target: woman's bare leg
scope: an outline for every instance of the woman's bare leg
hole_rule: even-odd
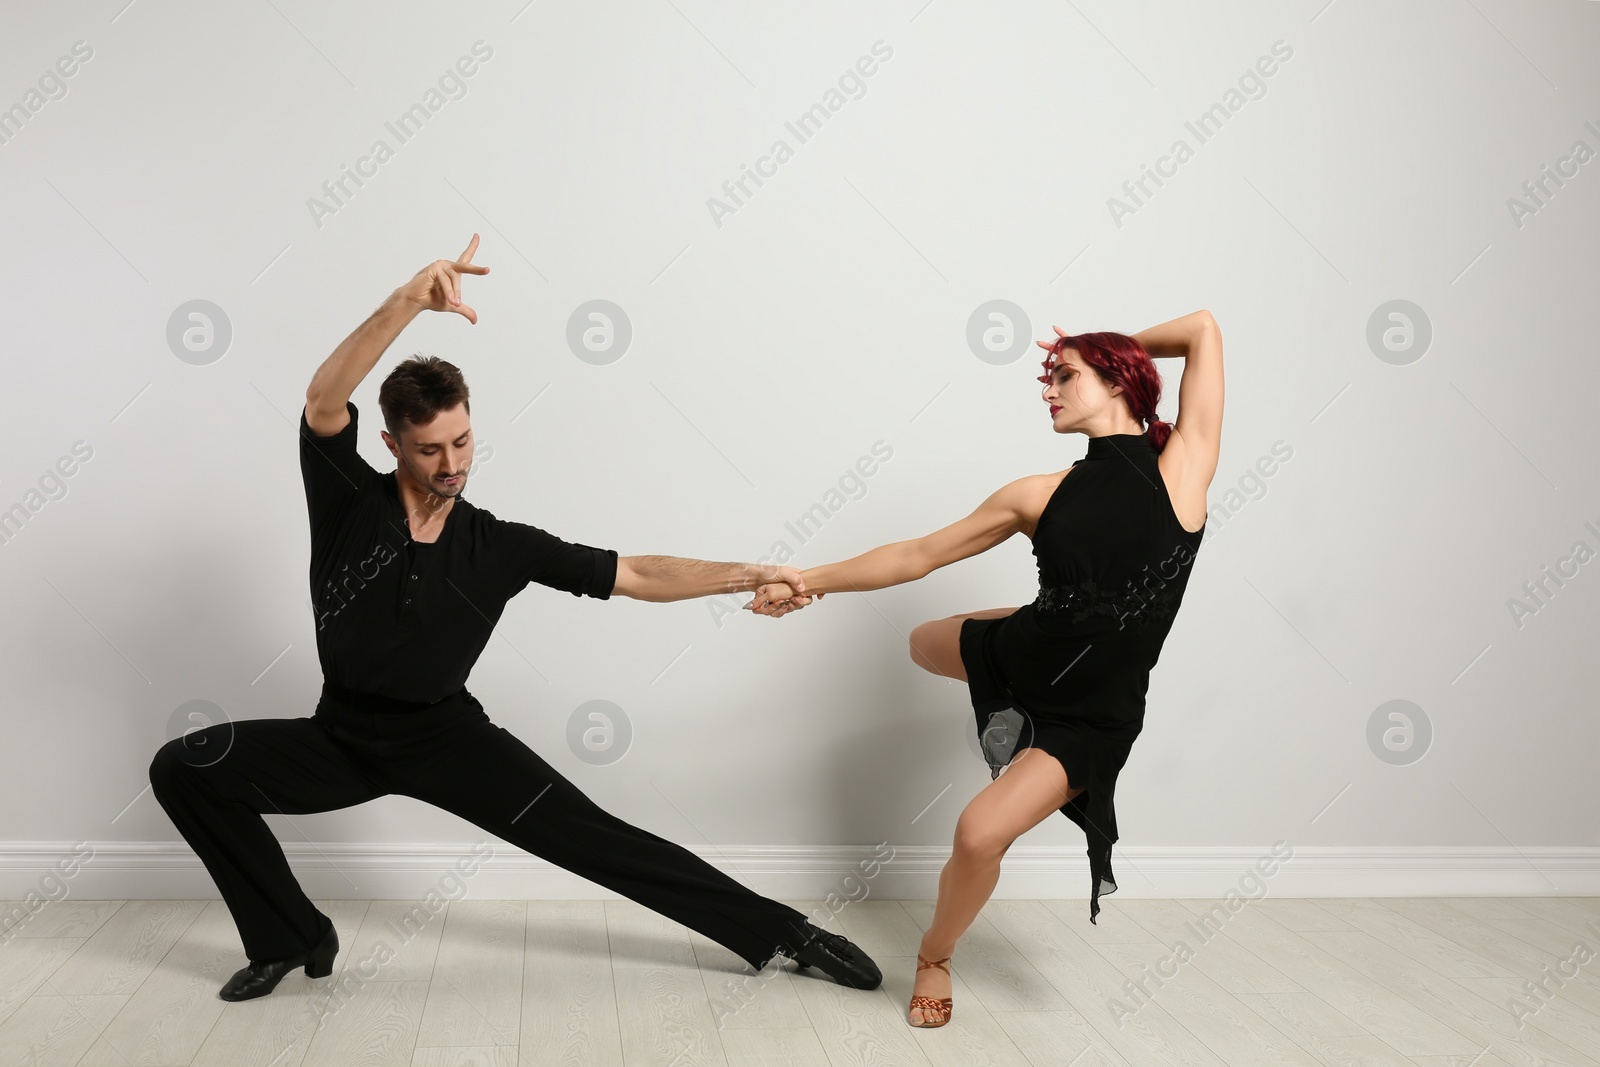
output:
[[[1061,762],[1040,749],[1028,748],[1019,752],[1006,769],[968,804],[958,819],[951,858],[941,872],[935,915],[921,942],[919,953],[931,961],[951,956],[960,937],[968,930],[997,884],[1002,856],[1016,839],[1084,790],[1071,787]],[[942,968],[933,967],[917,971],[913,994],[941,998],[950,996],[951,981]],[[921,1009],[911,1009],[909,1021],[923,1022]]]
[[[968,618],[986,619],[1003,617],[1015,613],[1019,607],[987,609],[926,622],[915,627],[909,637],[910,653],[913,663],[934,674],[966,682],[967,677],[960,653],[959,638],[962,622]]]

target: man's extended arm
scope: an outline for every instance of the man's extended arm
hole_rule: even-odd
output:
[[[749,563],[728,563],[661,555],[619,557],[613,594],[651,602],[667,602],[727,593],[752,591],[770,581],[786,581],[798,587],[801,582],[799,572],[793,568]]]

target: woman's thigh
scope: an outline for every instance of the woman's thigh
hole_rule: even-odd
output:
[[[983,619],[1004,617],[1018,611],[1016,607],[983,610],[926,622],[914,628],[909,639],[911,658],[917,665],[934,674],[963,681],[968,679],[960,653],[960,633],[962,624],[969,618]]]
[[[1073,787],[1061,762],[1042,749],[1027,748],[1020,751],[1000,775],[967,805],[958,820],[956,835],[958,847],[1001,853],[1017,838],[1084,791],[1084,787]]]

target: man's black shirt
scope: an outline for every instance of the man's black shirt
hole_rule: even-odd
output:
[[[356,450],[358,409],[348,401],[349,425],[331,438],[315,435],[301,411],[300,460],[307,501],[311,538],[310,581],[319,660],[326,680],[350,690],[412,702],[435,702],[460,691],[509,599],[531,582],[607,600],[615,585],[618,552],[567,542],[535,526],[500,519],[458,495],[435,543],[414,542],[394,471],[379,474]]]

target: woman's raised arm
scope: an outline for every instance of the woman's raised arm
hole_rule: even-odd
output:
[[[1183,442],[1186,469],[1204,472],[1203,483],[1208,484],[1217,464],[1224,405],[1223,348],[1219,325],[1208,310],[1200,310],[1132,335],[1153,357],[1180,356],[1185,360],[1179,394],[1179,409],[1173,431]]]

